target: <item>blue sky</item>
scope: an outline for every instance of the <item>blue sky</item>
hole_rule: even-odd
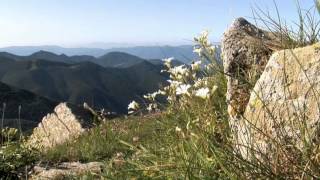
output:
[[[144,45],[153,44],[190,44],[193,37],[203,30],[208,29],[211,33],[211,38],[216,41],[219,40],[223,32],[236,16],[252,17],[251,8],[256,4],[263,8],[268,8],[272,12],[274,8],[272,0],[0,0],[0,47],[16,45],[58,45],[70,47],[81,46],[87,46],[100,43],[124,43]],[[296,18],[295,8],[295,0],[276,0],[283,18],[290,22]],[[300,0],[301,5],[305,8],[310,8],[313,4],[313,0]]]

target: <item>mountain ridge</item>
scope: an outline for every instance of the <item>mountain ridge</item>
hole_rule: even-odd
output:
[[[42,119],[46,114],[51,112],[58,103],[52,100],[35,94],[29,91],[17,88],[4,83],[0,82],[0,101],[1,105],[0,109],[4,114],[4,125],[11,127],[19,128],[19,123],[23,130],[28,130],[36,126]]]
[[[34,93],[54,100],[60,102],[69,102],[75,104],[81,104],[85,102],[97,108],[105,108],[109,110],[123,114],[127,113],[127,104],[134,99],[136,100],[144,94],[155,91],[161,84],[165,84],[167,79],[166,75],[160,73],[162,66],[153,64],[145,60],[140,62],[135,63],[131,66],[119,68],[113,67],[104,67],[92,62],[87,61],[74,63],[69,63],[50,61],[42,59],[24,60],[19,61],[6,59],[4,62],[0,55],[0,81],[13,86],[30,91]]]
[[[97,58],[93,56],[85,55],[68,56],[64,54],[59,55],[51,52],[41,50],[39,51],[34,53],[28,56],[21,56],[13,54],[6,52],[0,52],[0,56],[1,60],[4,60],[9,61],[7,60],[21,61],[44,60],[56,62],[60,62],[64,63],[73,64],[81,62],[86,62],[86,61],[95,63],[101,66],[105,67],[124,68],[132,66],[135,64],[145,61],[151,61],[155,62],[155,60],[153,59],[149,60],[141,58],[140,57],[123,52],[119,52],[115,51],[104,54],[104,55]],[[175,64],[183,64],[177,60],[175,60]],[[157,64],[159,64],[159,62],[162,62],[159,58]]]
[[[144,46],[122,47],[104,49],[100,48],[66,48],[58,46],[16,46],[6,47],[0,48],[0,51],[7,52],[21,56],[28,56],[32,54],[41,50],[46,51],[52,52],[56,54],[64,54],[68,56],[86,55],[91,56],[98,58],[108,53],[116,51],[118,52],[122,52],[134,55],[144,59],[162,59],[170,57],[174,57],[184,63],[189,63],[198,56],[193,52],[193,45],[188,45],[172,46],[166,45],[168,46]],[[218,44],[220,43],[215,43]]]

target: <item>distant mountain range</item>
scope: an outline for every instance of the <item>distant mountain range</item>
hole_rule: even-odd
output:
[[[109,49],[91,48],[65,48],[58,46],[15,46],[0,48],[0,52],[6,52],[22,56],[28,56],[34,53],[41,51],[46,51],[51,52],[57,54],[63,54],[69,56],[80,56],[84,55],[93,56],[97,58],[103,56],[108,53],[113,52],[121,52],[126,53],[145,59],[161,59],[165,58],[172,57],[179,60],[184,63],[189,63],[197,57],[195,53],[193,53],[193,45],[183,45],[181,46],[138,46],[134,47],[114,48]]]
[[[146,60],[129,54],[117,52],[112,52],[98,58],[91,56],[74,56],[58,55],[44,51],[40,51],[28,56],[19,56],[8,53],[0,53],[0,81],[14,87],[27,90],[33,93],[58,102],[66,101],[75,104],[81,104],[85,102],[97,108],[104,108],[119,113],[126,113],[128,104],[132,99],[141,100],[141,95],[157,90],[161,84],[166,85],[167,75],[160,72],[163,67],[161,60]]]
[[[151,59],[147,60],[127,53],[119,52],[111,52],[97,58],[93,56],[86,55],[82,55],[68,56],[63,54],[59,55],[51,52],[41,50],[32,54],[28,56],[22,56],[16,55],[6,52],[0,52],[0,57],[2,61],[11,60],[20,61],[41,60],[45,60],[55,62],[60,62],[64,63],[71,64],[82,62],[91,62],[105,67],[122,68],[126,68],[138,64],[142,62],[147,61],[155,65],[162,65],[163,61],[159,59]],[[184,63],[177,60],[173,60],[173,65],[179,65]]]

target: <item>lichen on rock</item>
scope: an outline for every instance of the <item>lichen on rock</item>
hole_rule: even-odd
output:
[[[237,124],[238,129],[237,140],[244,144],[247,148],[242,148],[242,153],[246,155],[250,148],[267,155],[271,155],[274,147],[274,142],[285,142],[302,151],[306,148],[305,146],[320,142],[319,120],[320,114],[320,53],[317,49],[318,44],[301,48],[283,50],[274,53],[270,59],[263,73],[257,82],[251,94],[249,102],[244,114],[244,118]],[[259,101],[262,103],[255,103]],[[298,159],[297,155],[294,157]]]
[[[56,146],[56,145],[61,144],[73,138],[75,138],[82,134],[85,130],[93,125],[92,120],[93,118],[90,112],[89,112],[82,107],[76,106],[66,103],[61,103],[55,107],[54,112],[49,114],[42,119],[38,126],[34,129],[32,134],[29,139],[28,144],[33,147],[40,149],[45,149]]]

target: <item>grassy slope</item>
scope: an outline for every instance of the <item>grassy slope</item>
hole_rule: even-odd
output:
[[[142,167],[138,167],[133,163],[135,160],[135,156],[141,151],[147,150],[159,155],[163,149],[161,148],[165,147],[169,148],[171,143],[173,143],[178,138],[174,133],[170,135],[165,127],[169,127],[163,115],[157,114],[158,115],[138,116],[133,116],[129,118],[121,118],[110,121],[98,127],[92,129],[74,141],[60,145],[42,155],[41,160],[53,164],[60,162],[72,161],[89,162],[94,161],[105,162],[105,170],[102,176],[106,178],[126,179],[130,177],[146,177],[148,176]],[[152,161],[152,157],[146,157],[148,160]]]
[[[218,117],[212,112],[217,111],[215,103],[219,101],[219,97],[223,99],[224,90],[212,97],[214,103],[203,108],[203,101],[196,99],[191,100],[188,109],[180,108],[176,104],[168,111],[162,114],[155,114],[144,116],[132,116],[113,120],[91,130],[76,140],[59,146],[51,150],[42,156],[44,162],[55,163],[69,161],[78,161],[85,162],[96,161],[105,162],[105,170],[101,177],[110,179],[151,178],[169,178],[178,179],[182,178],[197,179],[201,179],[210,177],[215,178],[224,178],[225,174],[220,172],[221,168],[217,162],[209,160],[213,157],[212,147],[207,147],[214,142],[218,143],[224,141],[224,137],[221,136],[226,128],[226,121],[214,121]],[[194,123],[189,121],[198,119],[207,120],[215,123],[205,127],[201,125],[206,122]],[[220,110],[225,113],[225,105],[223,105]],[[181,132],[176,132],[176,127],[181,127]],[[219,119],[226,114],[219,114]],[[185,128],[190,125],[190,130]],[[136,137],[140,140],[135,141]]]
[[[98,127],[94,128],[76,140],[59,146],[51,150],[42,156],[44,161],[54,163],[65,161],[80,161],[84,162],[95,161],[100,161],[105,162],[106,169],[102,175],[105,178],[117,179],[142,178],[169,178],[178,179],[182,178],[195,179],[202,179],[210,177],[217,178],[224,178],[226,173],[220,172],[221,168],[218,162],[211,160],[215,154],[216,149],[222,146],[228,136],[226,132],[227,128],[225,94],[225,80],[223,75],[218,75],[207,82],[208,86],[212,87],[214,83],[220,87],[207,101],[194,97],[190,97],[187,101],[170,105],[163,114],[155,114],[144,116],[131,116],[127,119],[123,118],[110,121]],[[177,126],[182,129],[177,131]],[[133,141],[138,137],[139,141]]]
[[[83,162],[107,160],[117,153],[121,152],[128,155],[132,152],[129,147],[121,143],[120,140],[125,141],[129,143],[133,143],[134,137],[138,137],[139,141],[134,145],[138,145],[142,143],[153,143],[156,137],[161,135],[156,131],[158,120],[151,116],[146,116],[142,118],[140,117],[132,117],[129,119],[122,118],[113,120],[101,125],[101,126],[92,129],[87,132],[79,138],[74,141],[58,146],[45,154],[44,159],[51,162],[72,161],[81,161]]]

